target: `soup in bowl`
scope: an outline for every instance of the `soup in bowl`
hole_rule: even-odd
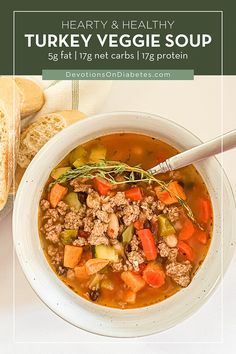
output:
[[[14,206],[13,221],[13,232],[16,251],[23,270],[32,287],[44,303],[58,315],[73,325],[92,332],[108,336],[125,337],[140,336],[162,331],[175,325],[191,315],[204,304],[218,284],[232,257],[235,246],[235,204],[229,183],[216,159],[211,158],[171,174],[154,176],[157,180],[150,182],[150,177],[144,178],[148,168],[170,156],[200,144],[200,140],[184,128],[170,121],[151,114],[132,112],[115,112],[94,116],[77,123],[58,134],[45,145],[33,160],[24,175],[18,190]],[[115,173],[104,174],[104,169],[112,161],[115,165]],[[101,244],[96,237],[94,228],[95,224],[102,225],[99,233],[103,240]],[[88,176],[88,167],[95,163],[97,175]],[[82,165],[86,167],[86,176],[77,173]],[[97,199],[99,208],[93,208],[94,198],[87,200],[89,195]],[[112,203],[110,212],[99,206]],[[115,227],[108,230],[112,213]],[[123,200],[124,206],[117,205],[118,195]],[[199,213],[199,204],[204,201],[203,213]],[[57,224],[55,239],[51,236]],[[185,271],[177,274],[178,266]],[[108,215],[102,212],[108,213],[109,219],[100,220]],[[174,257],[170,259],[170,253],[174,253]],[[51,214],[55,214],[48,223]]]
[[[122,309],[147,306],[165,299],[189,285],[195,273],[207,254],[212,234],[212,206],[207,188],[203,180],[195,168],[191,166],[154,177],[145,172],[150,168],[176,154],[177,150],[168,144],[156,139],[139,134],[122,133],[103,136],[76,147],[53,169],[46,184],[40,201],[39,224],[39,232],[43,248],[49,264],[61,280],[79,295],[98,304]]]

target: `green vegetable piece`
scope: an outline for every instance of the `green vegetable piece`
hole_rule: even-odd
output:
[[[86,162],[87,162],[85,157],[82,157],[78,158],[78,159],[74,161],[73,166],[77,168],[86,164]]]
[[[72,243],[73,239],[75,239],[77,236],[77,230],[71,229],[69,230],[65,230],[61,232],[60,236],[61,242],[65,245]]]
[[[108,260],[115,262],[118,262],[119,260],[118,254],[117,253],[113,246],[100,245],[96,245],[98,246],[95,246],[95,258],[98,258]]]
[[[112,290],[110,291],[114,290],[114,285],[112,281],[110,279],[106,278],[102,280],[101,284],[101,288],[107,289],[108,290]]]
[[[89,284],[89,289],[98,290],[100,287],[100,283],[104,276],[103,274],[96,273],[92,278],[92,279]]]
[[[79,201],[77,193],[73,192],[71,192],[67,194],[64,198],[64,202],[70,206],[71,207],[76,208],[74,209],[79,210],[81,207],[81,202]]]
[[[91,162],[98,162],[102,160],[105,160],[106,158],[107,149],[103,146],[104,145],[99,144],[95,146],[91,149],[91,150],[90,154],[89,159]]]
[[[79,146],[73,150],[70,154],[69,159],[71,165],[75,163],[74,162],[80,158],[86,157],[87,153],[87,152],[83,146]]]
[[[51,177],[56,180],[57,179],[62,175],[66,173],[67,171],[71,170],[71,167],[57,167],[59,168],[55,168],[51,173]]]
[[[129,243],[131,240],[134,234],[134,228],[133,224],[130,224],[125,230],[122,234],[122,237],[123,243]]]
[[[175,230],[173,226],[166,216],[162,214],[158,216],[158,227],[159,233],[161,237],[165,237],[172,234],[175,234]]]

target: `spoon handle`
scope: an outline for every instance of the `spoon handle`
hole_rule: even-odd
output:
[[[191,149],[176,155],[170,158],[156,166],[150,169],[149,172],[153,174],[162,173],[178,169],[203,159],[209,157],[236,147],[236,129],[230,132],[216,138],[205,143],[199,145]]]

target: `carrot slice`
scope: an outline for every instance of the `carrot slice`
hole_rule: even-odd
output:
[[[209,236],[207,232],[205,231],[199,230],[196,235],[198,242],[199,242],[204,245],[206,245],[209,238]]]
[[[156,246],[154,237],[150,229],[142,229],[144,230],[139,230],[137,233],[139,237],[141,240],[142,245],[145,256],[147,259],[148,260],[155,260],[157,256],[157,248]]]
[[[108,265],[109,261],[109,260],[100,259],[96,258],[92,258],[94,259],[89,259],[85,264],[86,270],[89,275],[93,274],[98,272],[106,266]]]
[[[158,288],[165,284],[165,274],[160,265],[159,265],[155,263],[149,263],[146,267],[143,272],[143,277],[147,284],[151,286],[151,287]]]
[[[132,291],[136,293],[137,292],[141,290],[145,285],[146,284],[143,278],[139,275],[132,273],[134,272],[128,271],[126,271],[121,273],[121,278],[124,282]]]
[[[182,199],[185,200],[186,200],[186,195],[183,189],[179,184],[177,181],[172,181],[174,182],[169,183],[168,190],[169,188],[170,193],[162,188],[161,186],[155,188],[155,191],[158,198],[160,200],[167,205],[177,203],[178,201],[179,200],[175,197],[177,196]]]
[[[63,261],[64,266],[70,268],[74,268],[79,262],[84,248],[70,245],[66,245],[64,251],[64,263]]]
[[[52,188],[49,194],[49,200],[52,207],[55,208],[58,204],[64,197],[67,194],[68,188],[61,185],[57,183],[52,187]]]
[[[127,199],[128,198],[134,201],[138,201],[142,200],[142,196],[141,189],[138,187],[132,187],[134,188],[130,188],[130,189],[125,191],[125,195]]]
[[[180,231],[178,238],[180,240],[186,240],[190,239],[193,235],[195,231],[195,228],[193,223],[190,219],[186,219],[181,230]]]
[[[198,207],[199,211],[199,222],[206,223],[211,219],[212,215],[212,210],[211,203],[209,199],[205,199],[201,198],[199,201]]]
[[[194,257],[194,253],[192,247],[188,245],[188,244],[183,241],[179,240],[181,241],[178,241],[177,247],[179,251],[182,255],[186,256],[187,259],[191,261],[192,261]]]
[[[111,188],[111,184],[105,179],[100,177],[97,177],[93,179],[94,185],[96,190],[102,195],[107,195]]]

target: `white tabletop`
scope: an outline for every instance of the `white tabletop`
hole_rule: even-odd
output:
[[[118,353],[122,352],[131,354],[152,353],[205,353],[212,354],[225,353],[230,354],[236,352],[235,336],[236,332],[236,255],[234,258],[226,275],[222,286],[215,292],[207,303],[192,317],[175,327],[163,333],[137,339],[114,339],[106,337],[97,336],[75,328],[58,317],[53,313],[40,301],[27,282],[16,259],[13,254],[11,226],[11,214],[0,223],[0,330],[0,354],[7,354],[17,353],[22,354],[35,353],[54,354],[78,352],[82,354],[91,353]],[[204,140],[212,138],[223,132],[236,128],[236,106],[235,97],[236,77],[224,77],[223,90],[221,77],[200,76],[191,81],[114,81],[109,97],[99,112],[122,110],[144,111],[157,114],[177,122],[190,130]],[[225,153],[223,161],[225,170],[231,182],[235,195],[236,193],[236,150]]]

